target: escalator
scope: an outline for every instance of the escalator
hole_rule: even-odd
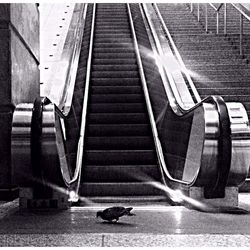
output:
[[[159,170],[151,128],[137,64],[129,18],[126,4],[97,4],[94,29],[93,50],[91,70],[89,98],[87,116],[85,142],[83,162],[82,181],[80,192],[81,196],[93,197],[98,196],[145,196],[149,197],[160,193],[150,185],[145,182],[141,182],[140,176],[146,174],[150,180],[161,181],[161,178]]]
[[[166,65],[159,64],[157,58],[165,56],[160,49],[168,43],[160,44],[157,35],[142,4],[86,4],[85,24],[71,108],[67,115],[46,98],[33,107],[29,105],[27,111],[24,104],[15,110],[13,126],[13,162],[16,169],[20,169],[20,157],[25,157],[26,169],[32,172],[34,179],[19,183],[26,186],[34,186],[34,180],[45,186],[60,187],[77,194],[74,198],[85,197],[97,202],[122,201],[169,201],[165,194],[171,189],[182,189],[188,196],[191,187],[204,188],[205,198],[224,198],[226,186],[237,186],[245,180],[246,174],[245,162],[239,160],[238,148],[241,148],[242,131],[231,131],[232,127],[230,121],[232,115],[221,97],[213,96],[194,102],[182,76],[175,79],[169,74]],[[25,156],[20,156],[20,145],[18,148],[15,140],[19,141],[22,136],[33,138],[29,147],[36,153],[37,159],[31,163],[29,151]],[[38,188],[38,198],[50,197],[46,189]],[[27,133],[15,128],[23,126],[21,117],[25,117],[28,113],[25,124]],[[244,132],[246,136],[246,152],[249,144],[249,126],[246,125]],[[175,88],[182,85],[182,96]],[[242,109],[237,107],[236,114],[242,113]],[[187,96],[188,104],[182,102]],[[207,91],[200,95],[206,97]],[[187,21],[189,26],[193,22]]]
[[[250,117],[250,90],[249,86],[250,80],[250,66],[248,62],[244,57],[240,56],[237,47],[231,43],[227,36],[223,35],[217,35],[211,32],[206,33],[203,26],[199,23],[194,15],[189,10],[186,4],[158,4],[158,7],[164,21],[174,41],[186,67],[189,71],[195,86],[201,98],[202,99],[210,95],[221,95],[226,102],[239,102],[243,104],[247,112],[248,120]],[[228,24],[228,33],[232,32],[236,33],[235,20],[235,10],[232,14],[232,7],[228,6],[228,10],[231,14],[229,20],[235,22],[233,26]],[[214,26],[211,22],[216,20],[209,20],[210,29]],[[238,120],[243,119],[247,120],[246,118],[236,117]],[[242,190],[249,190],[249,188],[243,188]],[[250,178],[250,171],[247,177]],[[202,20],[204,26],[204,16]],[[246,24],[246,29],[249,27]],[[244,52],[247,52],[246,47]],[[246,183],[245,186],[250,185]]]

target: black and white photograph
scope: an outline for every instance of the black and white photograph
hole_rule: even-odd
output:
[[[190,247],[250,247],[250,15],[250,1],[216,3],[171,1],[145,2],[126,1],[112,1],[67,2],[0,2],[0,247],[167,247],[171,248]]]

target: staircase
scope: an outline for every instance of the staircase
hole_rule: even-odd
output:
[[[186,5],[180,3],[178,4],[158,4],[159,9],[181,55],[185,65],[190,72],[191,77],[202,99],[210,95],[219,95],[223,97],[226,102],[241,102],[245,107],[247,111],[248,117],[250,120],[250,65],[247,60],[241,57],[237,48],[223,35],[218,35],[211,33],[205,33],[204,29],[193,14],[189,10]],[[250,190],[248,181],[247,187],[242,189]],[[248,177],[250,178],[250,172]]]
[[[127,10],[126,4],[97,4],[94,35],[94,42],[91,71],[90,89],[87,116],[86,134],[85,138],[83,164],[82,177],[82,182],[79,195],[97,200],[124,199],[161,199],[160,192],[156,189],[146,180],[141,180],[140,177],[149,176],[149,181],[161,181],[152,133],[139,74]]]

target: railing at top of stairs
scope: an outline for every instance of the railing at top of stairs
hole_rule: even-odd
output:
[[[216,14],[216,34],[219,34],[219,23],[220,13],[223,8],[222,8],[224,5],[224,11],[223,30],[223,34],[226,35],[228,34],[227,28],[228,26],[228,17],[227,6],[229,5],[233,6],[236,11],[240,14],[239,21],[239,51],[240,55],[244,56],[243,45],[244,25],[244,20],[248,22],[250,22],[250,11],[243,6],[242,4],[236,3],[222,3],[217,6],[216,5],[211,3],[207,3],[201,4],[202,3],[197,3],[197,8],[196,13],[197,19],[200,23],[201,11],[201,5],[205,5],[205,31],[208,32],[208,22],[209,24],[208,17],[208,7],[212,8]],[[194,12],[194,9],[195,3],[191,3],[189,4],[190,8],[190,12]]]

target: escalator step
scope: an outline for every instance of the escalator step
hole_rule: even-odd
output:
[[[134,46],[131,43],[127,42],[116,43],[111,41],[109,43],[99,42],[95,42],[94,46],[94,50],[96,48],[131,48]]]
[[[139,78],[139,74],[138,71],[92,71],[91,74],[92,78],[122,78],[120,79],[127,78]]]
[[[144,98],[142,95],[142,94],[105,94],[92,94],[89,99],[90,102],[95,103],[133,103],[140,103],[144,102]]]
[[[113,70],[117,72],[118,71],[133,71],[137,70],[137,65],[133,64],[135,65],[131,64],[133,65],[92,65],[92,72],[99,71],[99,72],[102,71],[102,72],[105,71],[111,71]]]
[[[139,182],[141,181],[140,177],[146,176],[153,179],[154,180],[159,179],[159,175],[157,165],[109,165],[105,166],[99,165],[85,165],[83,170],[82,177],[82,181],[95,182],[130,182]]]
[[[131,43],[131,45],[133,41],[132,38],[119,38],[113,37],[112,39],[110,38],[95,38],[95,41],[101,43],[99,42],[104,43],[111,43],[109,42],[116,43]]]
[[[114,33],[110,33],[108,34],[104,32],[102,33],[95,34],[95,39],[112,39],[110,40],[115,39],[126,39],[131,38],[131,34],[129,33],[116,33],[118,32]]]
[[[135,58],[135,54],[132,52],[118,53],[120,54],[114,53],[108,53],[96,52],[94,53],[93,54],[93,58],[96,59],[115,59],[119,58],[120,59],[124,59],[128,58],[131,59]]]
[[[93,150],[91,149],[97,150],[101,150],[99,149],[105,150],[126,149],[130,150],[135,149],[141,149],[139,150],[146,149],[153,149],[154,147],[154,143],[152,137],[148,136],[120,136],[114,137],[116,136],[108,137],[103,136],[101,137],[89,137],[89,135],[86,139],[85,144],[86,150]]]
[[[117,113],[92,113],[88,114],[89,122],[89,124],[144,124],[148,122],[148,118],[146,114],[144,113],[123,113],[125,114]]]
[[[149,130],[151,129],[149,124],[132,124],[128,125],[118,124],[104,124],[106,125],[101,124],[97,124],[95,125],[88,125],[87,128],[87,132],[89,136],[105,136],[103,135],[110,136],[121,136],[125,135],[130,136],[142,136],[149,135],[151,131]]]
[[[118,53],[116,54],[123,53],[127,53],[128,51],[132,51],[133,48],[132,47],[128,47],[114,48],[109,48],[111,47],[107,48],[99,47],[100,48],[95,47],[94,49],[94,53]]]
[[[125,65],[123,64],[127,65],[131,65],[136,64],[136,58],[134,57],[132,58],[112,58],[114,59],[106,58],[93,58],[93,65]]]
[[[141,103],[110,103],[112,104],[108,103],[102,104],[104,103],[98,104],[94,104],[90,103],[89,106],[89,112],[92,113],[142,113],[146,111],[146,109],[145,104]]]
[[[144,165],[142,164],[150,165],[154,165],[156,161],[156,154],[154,150],[85,150],[84,162],[89,165],[117,165],[115,164],[124,165]]]
[[[95,79],[91,79],[91,81],[90,85],[93,86],[137,86],[135,85],[141,86],[141,83],[139,78],[122,78],[124,79],[118,78],[97,78]]]
[[[134,182],[136,183],[131,182],[125,183],[117,182],[119,183],[100,183],[96,182],[98,183],[83,183],[81,186],[80,191],[81,195],[86,196],[127,196],[133,194],[134,196],[151,195],[159,195],[160,191],[153,186],[152,183],[140,182],[142,183]]]

